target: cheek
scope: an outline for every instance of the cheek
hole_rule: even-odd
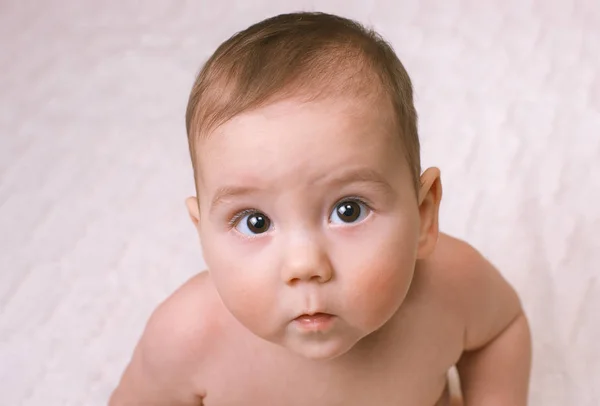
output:
[[[272,288],[274,283],[269,276],[268,263],[263,256],[251,255],[238,255],[228,240],[221,241],[217,238],[205,240],[210,242],[204,246],[204,258],[216,288],[225,306],[238,321],[259,336],[269,335],[270,330],[267,321],[273,319],[273,312],[276,308],[275,293]]]
[[[374,329],[378,327],[388,320],[399,308],[406,296],[411,282],[414,270],[414,261],[407,261],[403,264],[399,257],[389,257],[363,264],[357,264],[357,266],[363,265],[362,269],[356,273],[350,284],[354,287],[347,302],[353,305],[356,314],[362,324],[369,325],[373,324]]]
[[[345,269],[342,264],[340,268],[346,281],[345,286],[347,295],[345,301],[350,305],[358,323],[373,328],[378,328],[390,318],[397,310],[405,298],[412,280],[416,259],[416,239],[411,227],[410,231],[403,233],[394,232],[380,234],[380,237],[365,238],[362,242],[361,247],[354,249]]]

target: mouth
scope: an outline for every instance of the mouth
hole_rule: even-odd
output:
[[[331,315],[332,314],[318,312],[318,313],[309,314],[305,314],[301,315],[294,319],[294,322],[299,329],[305,331],[325,331],[331,327],[335,320],[335,316]]]

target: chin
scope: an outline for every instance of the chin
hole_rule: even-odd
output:
[[[317,360],[331,360],[339,357],[347,353],[353,348],[357,341],[357,340],[350,341],[342,340],[330,339],[308,341],[289,343],[283,344],[287,349],[300,356],[308,359]]]

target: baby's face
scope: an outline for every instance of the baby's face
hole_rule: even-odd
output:
[[[305,103],[289,100],[239,115],[222,126],[200,145],[199,162],[200,233],[205,261],[224,304],[239,321],[256,335],[310,358],[331,358],[347,352],[362,338],[384,325],[396,312],[405,298],[412,278],[417,257],[420,219],[417,198],[402,148],[386,107],[331,99],[317,102]]]

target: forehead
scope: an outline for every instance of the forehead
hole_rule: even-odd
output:
[[[198,152],[199,174],[203,189],[215,187],[226,181],[271,182],[311,181],[327,172],[349,165],[374,166],[385,172],[391,164],[400,162],[401,145],[390,107],[382,103],[366,103],[359,100],[331,99],[309,102],[286,100],[240,114],[221,126],[200,143]]]

